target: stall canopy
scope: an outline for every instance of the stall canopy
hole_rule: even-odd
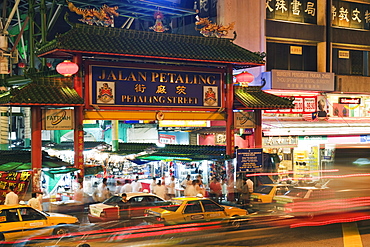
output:
[[[9,171],[32,170],[31,159],[31,151],[19,150],[0,150],[0,167],[1,171],[9,172]],[[54,173],[66,173],[75,171],[76,169],[72,167],[73,165],[69,163],[65,162],[58,158],[49,156],[46,152],[42,151],[42,167],[47,168]]]
[[[87,150],[98,149],[102,151],[110,150],[111,148],[111,146],[105,142],[91,141],[87,141],[85,142],[84,143],[84,149]],[[74,142],[68,142],[54,143],[50,143],[50,142],[46,144],[43,145],[47,148],[53,149],[56,150],[69,150],[73,151],[74,149]]]
[[[146,161],[154,161],[158,160],[167,161],[177,160],[186,161],[213,160],[222,160],[226,159],[226,146],[199,145],[187,145],[167,144],[163,147],[160,147],[153,143],[119,143],[119,150],[116,154],[137,154],[135,158],[136,164],[140,159],[141,162]]]

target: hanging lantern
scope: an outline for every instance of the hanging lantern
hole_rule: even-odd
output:
[[[241,86],[248,86],[248,84],[252,82],[254,80],[254,76],[250,73],[246,71],[243,72],[235,76],[236,78],[236,84],[239,84]]]
[[[49,62],[47,62],[46,65],[48,68],[51,68],[52,66],[53,65]]]
[[[57,72],[63,75],[69,77],[67,76],[72,76],[72,75],[77,73],[79,69],[78,65],[77,64],[67,60],[66,60],[63,62],[58,64],[56,67]]]
[[[18,62],[18,67],[21,68],[25,68],[26,64],[25,66],[25,63],[21,62],[19,64]]]

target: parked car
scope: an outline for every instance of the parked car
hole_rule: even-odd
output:
[[[166,206],[147,209],[146,212],[147,221],[154,223],[163,223],[166,225],[171,225],[184,223],[203,222],[219,220],[230,225],[235,228],[239,228],[241,224],[248,221],[248,211],[240,208],[220,205],[208,198],[188,197],[171,198],[171,204]]]
[[[291,189],[293,188],[293,185],[289,184],[264,184],[257,187],[250,196],[250,200],[253,207],[257,207],[262,205],[271,203],[273,200],[273,196],[283,195]]]
[[[45,213],[24,205],[0,205],[0,241],[17,240],[33,236],[56,235],[65,234],[69,232],[69,231],[78,227],[79,222],[76,217],[68,215],[56,213]]]
[[[142,192],[129,192],[131,193],[126,193],[129,207],[128,214],[128,219],[135,219],[139,218],[144,217],[144,213],[145,209],[166,205],[170,204],[162,198],[154,194]],[[119,201],[121,201],[122,197],[116,195],[107,199],[101,203],[93,204],[89,205],[89,210],[88,217],[91,222],[102,222],[116,220],[120,219],[119,207],[117,206]]]

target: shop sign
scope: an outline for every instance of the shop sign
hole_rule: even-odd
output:
[[[221,107],[222,92],[221,89],[222,73],[217,71],[209,71],[205,70],[199,71],[192,71],[176,70],[171,68],[161,67],[157,69],[153,68],[148,68],[128,67],[89,65],[91,95],[90,96],[91,104],[102,106],[118,106],[179,107],[186,107],[217,108]]]
[[[234,112],[234,126],[236,129],[249,128],[255,128],[255,117],[254,112]]]
[[[292,147],[299,145],[298,144],[298,140],[297,136],[292,137],[292,136],[271,136],[267,137],[263,137],[262,142],[263,140],[263,147],[267,148],[272,147],[293,146]]]
[[[341,50],[339,50],[338,53],[338,57],[342,59],[349,59],[350,56],[349,51]]]
[[[161,120],[163,121],[159,121],[159,127],[210,127],[210,125],[209,121],[198,120]]]
[[[226,145],[226,136],[227,135],[218,133],[216,134],[215,135],[215,144],[218,145]]]
[[[237,152],[237,164],[236,171],[239,172],[248,172],[252,171],[254,172],[258,172],[262,170],[263,160],[263,150],[261,149],[238,149]]]
[[[266,10],[266,19],[274,19],[287,21],[307,23],[316,24],[317,20],[317,0],[265,0]]]
[[[338,103],[343,104],[361,104],[361,98],[347,98],[341,97],[340,96],[339,101]]]
[[[312,141],[325,141],[327,140],[327,136],[299,136],[299,140]]]
[[[46,130],[70,130],[74,128],[74,111],[71,109],[48,109],[42,111],[43,129]]]
[[[166,144],[176,144],[176,137],[175,135],[159,134],[159,143]]]
[[[302,46],[290,46],[290,54],[298,55],[302,55]]]
[[[370,30],[370,5],[367,3],[362,3],[337,0],[332,0],[332,7],[331,11],[332,17],[332,25],[337,26],[349,28]]]
[[[293,100],[294,108],[292,109],[286,109],[268,110],[263,111],[266,113],[280,113],[301,114],[310,114],[317,111],[317,97],[315,96],[294,96],[294,102]],[[278,95],[281,97],[289,98],[291,96]]]
[[[10,186],[14,186],[15,190],[13,191],[18,195],[20,200],[23,198],[26,193],[27,192],[31,177],[31,172],[29,171],[23,171],[21,172],[8,172],[0,173],[0,204],[3,204],[5,200],[6,194],[8,193],[8,189]]]
[[[360,135],[360,142],[369,143],[370,141],[370,135]]]
[[[281,70],[272,70],[271,85],[271,89],[299,90],[329,91],[334,91],[334,73],[320,72],[303,71]]]

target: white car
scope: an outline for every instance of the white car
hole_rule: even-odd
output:
[[[126,193],[128,202],[128,213],[127,218],[130,219],[144,217],[144,211],[149,208],[160,206],[168,205],[169,203],[162,198],[154,194],[147,193],[143,192],[129,192],[131,193]],[[89,210],[88,217],[91,222],[102,222],[120,219],[120,214],[118,205],[118,202],[121,201],[121,196],[113,196],[101,203],[93,204],[89,205]]]

